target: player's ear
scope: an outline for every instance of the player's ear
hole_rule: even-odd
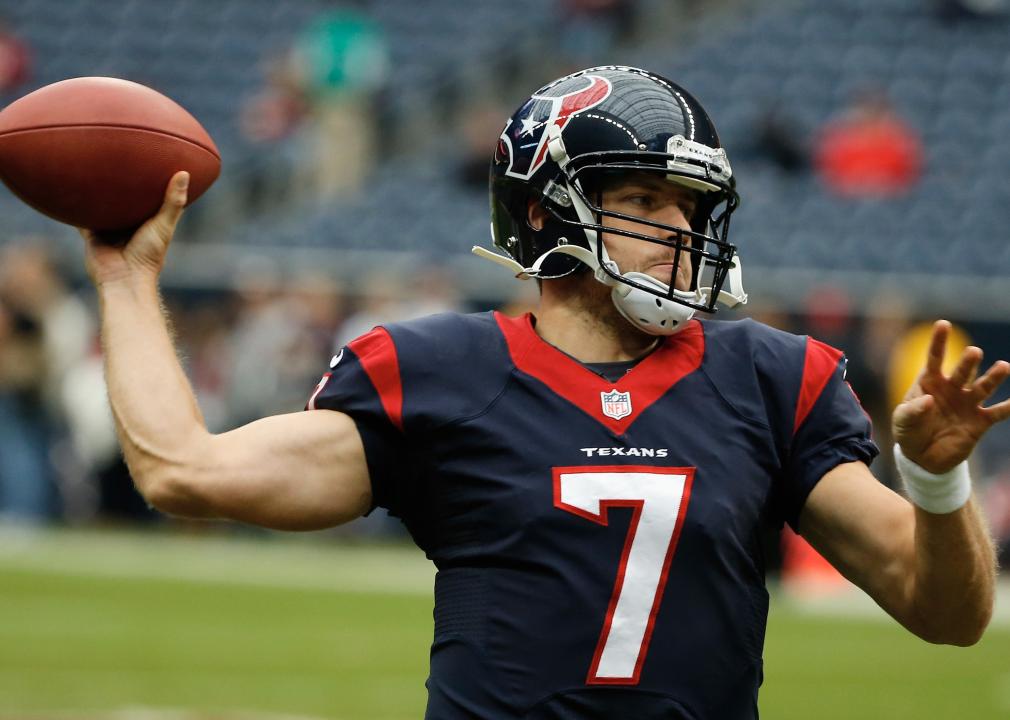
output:
[[[542,230],[548,217],[548,212],[544,207],[541,202],[532,198],[528,201],[527,218],[527,222],[532,229],[537,231]]]

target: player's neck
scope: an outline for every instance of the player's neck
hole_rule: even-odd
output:
[[[556,293],[545,285],[540,304],[536,312],[536,331],[541,338],[565,353],[584,363],[613,362],[632,360],[645,355],[655,347],[659,339],[638,330],[622,317],[610,299],[608,290],[600,285],[601,293],[584,286],[589,292]],[[595,280],[588,279],[593,284],[597,284]]]

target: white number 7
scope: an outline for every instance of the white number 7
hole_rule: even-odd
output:
[[[617,577],[599,640],[587,678],[587,684],[637,684],[667,580],[667,574],[678,540],[689,500],[694,469],[635,466],[609,466],[605,467],[563,467],[553,469],[554,506],[606,526],[608,507],[633,507],[634,511],[617,572]]]

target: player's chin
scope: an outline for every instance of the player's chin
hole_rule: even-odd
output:
[[[677,290],[689,290],[691,283],[691,271],[682,267],[678,269],[674,278],[673,266],[670,262],[651,266],[644,273],[668,286],[671,284],[671,280],[675,281]]]

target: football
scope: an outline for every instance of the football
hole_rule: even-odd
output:
[[[192,203],[210,187],[220,173],[221,155],[208,133],[190,113],[165,95],[138,83],[107,77],[81,77],[50,84],[13,102],[0,113],[0,178],[16,196],[43,214],[61,222],[98,231],[114,231],[135,228],[159,211],[168,182],[174,173],[183,169],[190,173],[188,203]]]

